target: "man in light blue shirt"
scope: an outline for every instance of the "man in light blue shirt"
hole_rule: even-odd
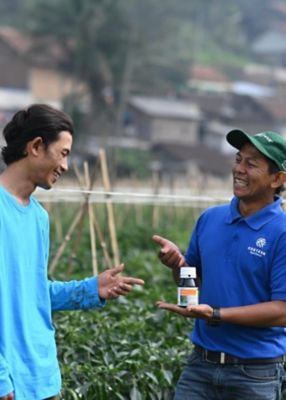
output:
[[[128,293],[134,284],[143,285],[143,280],[119,275],[123,270],[123,265],[107,270],[96,277],[92,277],[79,281],[60,282],[47,280],[47,271],[49,248],[49,221],[47,212],[32,195],[37,186],[49,189],[68,168],[67,160],[71,150],[72,143],[73,125],[70,117],[63,112],[42,104],[35,104],[24,110],[18,111],[4,129],[3,133],[6,143],[2,150],[2,156],[7,168],[0,176],[0,400],[39,400],[55,398],[60,391],[61,381],[56,349],[55,333],[52,321],[52,311],[61,310],[91,309],[103,307],[106,299],[111,299]]]

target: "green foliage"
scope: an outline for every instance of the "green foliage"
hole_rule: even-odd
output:
[[[236,59],[240,64],[250,56],[250,45],[255,36],[267,28],[271,14],[271,3],[267,0],[217,0],[213,2],[206,0],[167,0],[163,2],[159,0],[121,0],[120,2],[111,0],[26,0],[22,2],[14,0],[0,0],[1,17],[0,22],[11,16],[13,10],[14,24],[21,16],[23,29],[38,36],[53,38],[62,48],[67,59],[60,66],[87,83],[94,98],[94,104],[102,104],[102,89],[111,85],[117,99],[122,96],[125,73],[128,69],[128,86],[140,92],[165,92],[169,90],[177,91],[178,86],[184,85],[188,77],[190,62],[203,62],[219,64],[233,64]]]
[[[191,347],[187,334],[192,329],[192,321],[180,317],[157,308],[155,303],[159,300],[176,302],[176,288],[169,270],[160,263],[157,257],[158,248],[150,237],[155,233],[152,223],[152,206],[116,205],[115,210],[121,259],[125,264],[125,274],[140,277],[146,281],[144,287],[136,287],[129,296],[108,302],[103,309],[85,312],[62,312],[53,314],[57,333],[58,351],[63,380],[62,399],[67,400],[78,399],[97,400],[129,399],[134,400],[172,400],[175,385],[182,369],[185,358]],[[159,222],[156,232],[165,235],[185,248],[196,214],[189,208],[181,208],[161,207],[159,211]],[[84,223],[77,253],[71,258],[71,253],[76,251],[72,237],[57,269],[55,278],[64,278],[72,263],[72,278],[82,278],[91,274],[91,261],[87,222]],[[66,232],[76,210],[76,206],[57,205],[50,209],[52,238],[57,236],[55,226],[59,213],[64,226],[62,231]],[[103,205],[97,205],[95,209],[106,237],[106,217]],[[52,257],[60,243],[52,243]]]
[[[150,177],[150,169],[149,167],[151,159],[151,155],[149,151],[131,148],[132,149],[124,149],[118,148],[115,155],[117,167],[116,166],[117,176],[124,176],[135,177],[141,180]]]
[[[98,123],[100,110],[104,109],[110,120],[120,110],[130,91],[142,93],[175,93],[184,86],[189,78],[190,63],[232,64],[237,61],[241,64],[250,57],[249,36],[252,32],[251,27],[256,30],[262,29],[253,18],[254,12],[267,15],[267,0],[248,2],[244,0],[219,0],[212,2],[205,0],[156,1],[152,0],[121,0],[120,2],[111,0],[34,0],[25,1],[26,11],[23,15],[23,28],[38,37],[52,38],[61,47],[65,57],[59,67],[86,82],[92,95],[93,113],[96,109]],[[105,103],[104,91],[107,87],[114,94],[114,103]]]
[[[175,383],[178,378],[184,358],[190,347],[186,334],[186,323],[173,316],[156,309],[149,299],[149,306],[142,295],[135,293],[127,299],[123,299],[109,303],[103,311],[71,313],[64,316],[58,314],[56,319],[58,347],[64,381],[63,390],[63,398],[68,399],[68,390],[74,390],[79,398],[108,400],[113,399],[133,399],[136,391],[138,398],[146,399],[170,399],[173,392]],[[148,296],[148,292],[143,295]]]
[[[30,0],[23,16],[23,30],[34,36],[43,38],[57,44],[62,54],[61,59],[56,60],[59,69],[63,70],[81,81],[86,83],[91,94],[93,113],[96,109],[97,123],[104,112],[109,118],[114,117],[114,111],[106,100],[104,92],[108,87],[113,89],[122,78],[128,44],[128,27],[119,2],[108,0],[64,0],[60,1]],[[46,53],[46,48],[34,50]],[[73,99],[75,105],[77,100]],[[71,107],[75,107],[72,103]]]

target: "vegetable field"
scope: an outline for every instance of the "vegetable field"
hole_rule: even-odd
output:
[[[201,203],[196,207],[186,207],[119,204],[113,205],[120,259],[125,265],[125,274],[136,276],[145,279],[145,287],[137,287],[127,296],[108,302],[103,309],[91,311],[57,312],[53,315],[57,333],[58,354],[61,366],[63,382],[61,399],[66,400],[124,400],[172,400],[175,386],[187,355],[191,350],[191,344],[187,335],[192,329],[192,321],[156,308],[156,301],[161,300],[176,302],[176,288],[169,269],[161,264],[157,258],[158,247],[150,239],[155,232],[175,242],[182,251],[186,248],[193,225],[201,211],[209,205]],[[49,209],[51,220],[51,263],[62,244],[66,244],[53,271],[52,279],[79,279],[93,275],[90,221],[88,212],[80,218],[77,226],[72,235],[67,235],[81,205],[73,203],[49,203],[44,205]],[[98,267],[98,273],[107,267],[106,251],[112,256],[112,245],[109,232],[108,215],[106,204],[93,204],[94,217],[100,227],[100,237],[94,237]]]
[[[175,385],[180,373],[186,356],[191,349],[191,345],[187,336],[192,327],[192,322],[157,308],[156,301],[161,300],[176,302],[176,288],[169,269],[162,265],[157,258],[158,247],[150,240],[154,233],[162,235],[177,243],[182,250],[186,247],[194,221],[201,209],[174,206],[160,207],[155,210],[152,206],[115,204],[114,209],[117,237],[120,254],[120,261],[125,263],[125,273],[145,279],[145,287],[136,287],[129,296],[108,302],[104,309],[91,311],[58,312],[53,315],[57,333],[58,353],[61,366],[63,381],[62,399],[74,399],[103,400],[123,399],[140,400],[171,399]],[[65,235],[77,212],[79,206],[73,203],[54,203],[45,205],[49,210],[51,221],[51,261],[62,243],[66,240],[66,246],[53,272],[52,279],[79,279],[92,275],[90,234],[88,216],[80,221],[72,236],[66,238]],[[94,210],[105,241],[106,249],[112,254],[107,221],[108,217],[105,204],[97,204]],[[98,270],[102,271],[107,267],[103,249],[96,239]]]

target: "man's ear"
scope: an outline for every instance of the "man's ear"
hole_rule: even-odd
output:
[[[275,180],[271,183],[271,187],[275,189],[283,185],[286,181],[286,172],[282,171],[276,173]]]
[[[37,137],[27,143],[26,149],[26,153],[29,154],[31,154],[35,156],[38,156],[40,150],[42,149],[43,145],[43,140],[41,137]]]

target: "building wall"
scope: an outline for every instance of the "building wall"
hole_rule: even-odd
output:
[[[160,143],[168,143],[185,144],[192,145],[198,143],[198,122],[189,120],[182,119],[178,119],[154,118],[152,121],[152,129],[151,142],[155,144]]]
[[[0,87],[23,89],[28,89],[29,73],[29,68],[27,64],[10,48],[0,41]]]
[[[131,108],[132,118],[132,122],[136,136],[140,139],[150,141],[152,130],[152,122],[149,117],[145,114],[133,108]]]
[[[32,67],[30,73],[30,88],[32,95],[36,98],[40,100],[60,101],[68,95],[75,93],[84,92],[85,86],[76,82],[60,72],[49,69],[39,68]]]

